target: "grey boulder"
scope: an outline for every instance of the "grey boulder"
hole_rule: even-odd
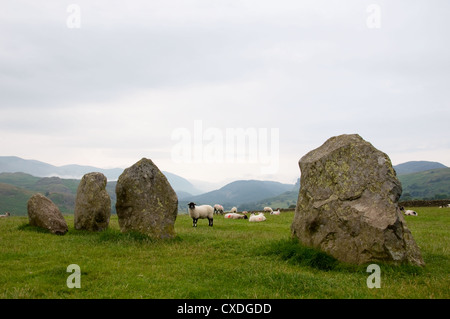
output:
[[[84,175],[78,187],[75,204],[74,219],[74,227],[78,230],[101,231],[106,229],[109,224],[111,212],[111,200],[109,195],[106,190],[107,178],[102,173],[92,172]]]
[[[116,197],[117,195],[116,207],[119,223],[122,232],[135,231],[142,233],[156,239],[162,239],[173,238],[176,236],[174,226],[178,211],[178,200],[177,195],[164,175],[150,159],[143,158],[138,162],[124,171],[119,178],[116,187]]]
[[[27,205],[27,209],[29,221],[29,225],[40,227],[46,229],[54,234],[60,235],[64,235],[68,230],[68,225],[58,207],[49,199],[43,195],[38,193],[34,195],[28,200]]]
[[[380,261],[396,264],[409,263],[415,265],[423,266],[424,262],[419,249],[411,233],[399,208],[398,203],[402,188],[388,156],[355,134],[356,135],[343,135],[330,138],[321,146],[302,157],[299,162],[301,173],[301,185],[294,218],[291,228],[292,236],[299,239],[301,243],[325,251],[339,260],[355,264],[363,264]]]

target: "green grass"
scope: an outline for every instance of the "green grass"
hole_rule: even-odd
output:
[[[364,266],[353,266],[344,264],[325,254],[302,246],[290,239],[290,227],[294,212],[283,213],[279,216],[267,215],[267,221],[262,223],[250,223],[246,220],[230,220],[216,216],[213,228],[207,226],[207,220],[199,220],[198,228],[193,228],[191,219],[186,215],[179,215],[175,225],[177,236],[174,240],[152,240],[138,233],[120,233],[116,214],[112,216],[109,229],[100,233],[74,230],[73,225],[73,216],[65,216],[69,226],[69,232],[63,236],[57,236],[28,225],[27,217],[13,217],[0,220],[0,298],[185,298],[284,298],[450,298],[449,209],[427,208],[416,208],[419,213],[418,217],[406,216],[407,223],[422,252],[426,264],[425,268],[381,265],[381,289],[368,289],[366,283],[368,274]],[[65,271],[69,264],[78,264],[81,269],[81,288],[69,289],[65,283],[70,274]]]

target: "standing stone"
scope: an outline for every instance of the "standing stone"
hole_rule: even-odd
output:
[[[66,222],[58,207],[49,199],[43,195],[38,193],[34,195],[28,200],[27,207],[28,216],[30,225],[40,227],[49,230],[52,234],[63,235],[68,231],[68,227]]]
[[[116,197],[117,195],[116,209],[119,220],[119,224],[122,232],[131,231],[137,231],[156,239],[169,238],[175,238],[174,224],[177,216],[178,208],[178,198],[167,179],[153,162],[149,159],[144,158],[129,168],[125,169],[119,178],[116,187]]]
[[[375,148],[358,135],[342,135],[329,139],[320,147],[303,156],[299,162],[301,173],[301,185],[294,218],[291,228],[293,237],[297,237],[305,245],[323,250],[341,261],[357,264],[363,264],[380,261],[390,262],[394,264],[410,263],[414,265],[424,266],[420,251],[407,227],[403,216],[398,206],[398,200],[402,192],[402,188],[388,156]]]
[[[101,173],[94,172],[84,175],[78,187],[75,204],[74,221],[74,225],[75,229],[80,230],[100,231],[104,230],[108,227],[111,213],[111,200],[109,195],[106,190],[107,178]]]

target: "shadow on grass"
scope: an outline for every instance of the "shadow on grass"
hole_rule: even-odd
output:
[[[39,233],[51,234],[52,233],[48,230],[47,229],[36,226],[33,226],[27,223],[20,225],[17,228],[18,230],[23,231],[27,231]]]
[[[307,266],[321,270],[327,271],[336,269],[340,262],[333,257],[321,251],[301,245],[296,239],[289,239],[287,240],[282,240],[274,242],[259,251],[259,254],[268,256],[273,255],[277,256],[291,264],[302,266]]]
[[[321,270],[322,271],[332,271],[358,273],[363,273],[367,276],[367,266],[370,264],[362,265],[355,265],[339,261],[330,255],[322,251],[302,245],[297,239],[284,239],[272,243],[267,246],[261,247],[255,252],[259,255],[272,256],[277,256],[291,264],[301,266],[305,266]],[[424,274],[424,268],[407,264],[401,265],[395,265],[380,261],[373,262],[381,267],[384,272],[394,274],[398,276],[414,276]]]
[[[119,230],[109,228],[105,230],[98,233],[98,242],[107,242],[122,243],[126,242],[145,243],[170,243],[179,242],[183,240],[178,236],[172,239],[156,239],[142,233],[136,231],[122,232]]]
[[[102,231],[96,232],[85,230],[78,230],[70,228],[66,235],[67,237],[74,236],[83,238],[90,238],[96,240],[101,243],[138,243],[173,243],[180,242],[183,240],[178,236],[172,239],[155,239],[136,231],[132,231],[124,233],[116,229],[108,228]],[[26,231],[38,233],[51,234],[49,230],[39,227],[35,226],[25,223],[16,228],[21,231]]]

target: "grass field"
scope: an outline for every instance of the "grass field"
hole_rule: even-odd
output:
[[[420,248],[426,264],[425,268],[381,265],[381,289],[368,289],[366,282],[368,275],[365,266],[352,266],[340,263],[327,256],[301,247],[290,239],[290,227],[294,212],[283,213],[279,216],[266,215],[268,221],[261,223],[250,223],[246,220],[227,220],[222,217],[215,217],[213,229],[207,226],[207,220],[200,220],[197,229],[193,228],[191,219],[186,215],[179,215],[175,224],[177,238],[167,241],[153,241],[139,234],[133,233],[124,234],[119,231],[117,216],[112,216],[109,230],[99,233],[80,231],[73,229],[73,216],[65,216],[69,226],[69,232],[64,236],[56,236],[29,226],[27,217],[13,217],[0,219],[0,298],[162,298],[166,299],[215,298],[284,298],[450,298],[450,262],[449,239],[450,209],[426,208],[417,208],[419,216],[406,216],[407,224]],[[68,288],[66,282],[69,275],[66,267],[71,264],[78,264],[81,269],[81,288]]]

